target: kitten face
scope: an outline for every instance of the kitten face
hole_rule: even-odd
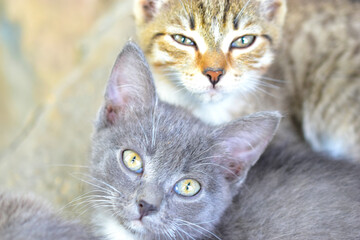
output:
[[[120,55],[115,65],[108,84],[105,96],[105,103],[100,111],[93,140],[92,161],[92,182],[97,192],[96,206],[109,217],[114,216],[116,224],[121,225],[136,235],[136,239],[170,238],[183,239],[194,239],[206,236],[215,237],[214,228],[238,191],[249,169],[256,161],[272,137],[277,127],[280,116],[276,113],[264,113],[252,116],[221,127],[211,127],[201,122],[184,110],[164,103],[158,100],[148,67],[141,52],[133,43],[129,43]]]
[[[259,86],[260,77],[268,68],[273,60],[274,49],[278,42],[285,13],[285,2],[278,0],[257,0],[249,1],[245,0],[229,1],[220,0],[212,1],[205,0],[195,1],[184,1],[172,0],[164,1],[138,0],[135,6],[135,15],[137,19],[139,38],[147,56],[154,68],[163,73],[175,86],[205,102],[218,101],[232,93],[243,94],[256,90]]]
[[[95,138],[104,139],[97,148],[101,148],[101,153],[94,155],[95,161],[100,161],[93,167],[94,184],[107,188],[104,198],[110,215],[114,215],[117,221],[132,232],[138,235],[165,236],[169,234],[178,238],[189,235],[195,237],[201,232],[206,235],[210,234],[200,228],[212,229],[217,223],[224,210],[230,203],[232,196],[227,182],[218,169],[205,160],[212,156],[212,140],[204,134],[205,127],[195,123],[192,128],[188,129],[198,136],[198,139],[190,139],[185,133],[179,134],[184,128],[182,122],[176,122],[170,126],[166,118],[160,116],[155,119],[156,137],[154,148],[146,139],[147,137],[151,142],[151,131],[142,132],[140,125],[145,129],[153,129],[152,121],[140,121],[137,129],[133,124],[125,124],[122,119],[121,129],[112,128],[104,130],[96,134]],[[129,161],[124,158],[124,152],[131,150],[137,153],[137,161],[141,161],[142,171],[132,170],[123,162]],[[200,187],[199,192],[188,190],[189,196],[179,194],[180,190],[185,191],[184,181],[197,181]],[[152,113],[147,111],[148,115],[140,115],[139,119],[152,119]],[[196,183],[191,183],[191,187],[196,187]],[[174,115],[181,118],[183,116],[175,113]],[[201,227],[193,227],[196,223]],[[154,114],[160,114],[159,110]],[[147,208],[142,212],[141,208]],[[106,187],[107,184],[113,187]]]

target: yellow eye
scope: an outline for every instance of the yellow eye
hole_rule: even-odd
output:
[[[199,182],[193,179],[186,179],[179,181],[174,187],[174,191],[178,194],[186,197],[190,197],[195,195],[200,191],[201,187]]]
[[[256,38],[256,36],[252,35],[246,35],[241,37],[240,37],[235,40],[231,43],[231,48],[245,48],[249,47],[255,42]]]
[[[123,161],[126,167],[130,170],[136,173],[142,173],[143,171],[143,164],[142,160],[139,155],[135,152],[131,150],[125,150],[123,153]]]
[[[195,44],[195,42],[189,38],[179,34],[174,34],[176,35],[172,35],[172,38],[177,42],[183,45],[190,46],[194,46]]]

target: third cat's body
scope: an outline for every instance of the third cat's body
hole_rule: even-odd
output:
[[[284,27],[283,38],[278,55],[274,62],[273,69],[278,75],[274,76],[286,80],[286,88],[284,92],[287,96],[286,108],[302,135],[310,144],[314,150],[327,152],[335,157],[344,156],[360,159],[360,13],[360,1],[320,0],[316,1],[306,0],[288,0],[288,13]]]
[[[96,238],[92,235],[92,231],[78,220],[66,220],[55,210],[47,203],[43,200],[31,194],[18,194],[11,192],[0,191],[0,239],[3,240],[65,240],[99,240],[103,238]]]

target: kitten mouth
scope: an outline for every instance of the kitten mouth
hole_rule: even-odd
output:
[[[136,219],[131,221],[130,221],[128,225],[130,229],[134,232],[141,233],[147,232],[148,230],[144,225],[144,224],[140,219]]]
[[[223,98],[223,93],[218,89],[211,88],[202,94],[201,93],[201,98],[203,102],[218,102],[222,100]]]
[[[221,92],[217,89],[212,89],[208,91],[208,95],[211,97],[214,97],[220,94],[219,92]]]
[[[130,221],[128,225],[132,232],[139,234],[154,234],[154,232],[156,228],[157,227],[152,224],[146,224],[143,220],[137,219]]]

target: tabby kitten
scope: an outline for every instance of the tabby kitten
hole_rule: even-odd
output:
[[[245,239],[360,239],[360,184],[359,167],[346,162],[332,162],[310,153],[302,147],[272,146],[262,156],[259,162],[255,164],[273,136],[279,124],[281,116],[276,112],[264,112],[254,114],[221,126],[213,126],[205,124],[180,107],[172,106],[158,99],[149,68],[139,48],[130,42],[118,57],[107,85],[104,104],[100,109],[95,126],[92,149],[91,180],[95,193],[93,204],[95,209],[94,221],[99,227],[99,233],[109,239],[130,240],[177,239],[181,240],[214,239],[234,240]]]
[[[194,1],[178,0],[136,0],[135,5],[135,13],[139,41],[153,69],[160,98],[166,101],[184,106],[203,120],[214,124],[226,122],[246,114],[261,110],[281,109],[288,113],[290,119],[301,136],[317,151],[325,151],[334,157],[344,156],[354,159],[360,159],[360,122],[359,118],[360,106],[360,13],[360,1],[338,0],[201,0]],[[277,79],[285,79],[285,83],[280,83]]]
[[[88,240],[95,239],[87,229],[77,221],[67,221],[58,216],[54,210],[46,203],[30,194],[22,195],[6,192],[0,192],[0,239],[5,240],[47,240],[51,239],[58,240]]]

